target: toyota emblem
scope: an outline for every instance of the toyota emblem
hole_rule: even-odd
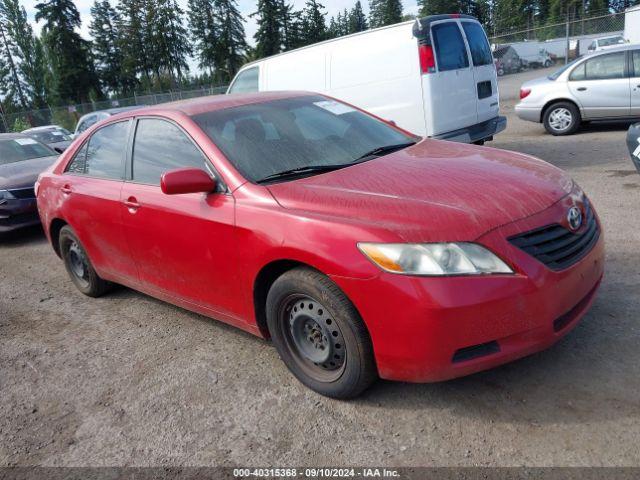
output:
[[[567,217],[568,224],[571,230],[576,231],[582,226],[582,212],[578,207],[574,206],[568,210]]]

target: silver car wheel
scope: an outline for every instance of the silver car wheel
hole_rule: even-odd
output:
[[[548,122],[550,127],[555,131],[560,132],[567,130],[571,125],[573,121],[573,115],[568,109],[563,107],[559,107],[551,111]]]

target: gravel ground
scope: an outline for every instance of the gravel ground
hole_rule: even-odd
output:
[[[579,327],[550,350],[484,373],[444,383],[420,385],[380,382],[357,401],[341,402],[323,398],[303,387],[287,371],[270,344],[233,328],[123,288],[101,299],[88,299],[74,289],[61,264],[38,229],[26,231],[0,242],[0,465],[96,466],[197,465],[279,466],[292,465],[377,465],[400,466],[440,465],[543,466],[640,465],[640,331],[638,323],[640,292],[640,215],[638,205],[640,177],[633,169],[623,142],[627,125],[591,125],[573,137],[554,138],[545,134],[542,126],[519,121],[512,112],[521,79],[535,75],[530,72],[501,79],[504,110],[510,125],[490,146],[534,154],[568,171],[589,194],[605,225],[607,248],[606,276],[596,303]]]

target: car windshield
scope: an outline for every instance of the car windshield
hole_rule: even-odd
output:
[[[44,145],[31,138],[14,138],[16,139],[0,140],[0,164],[7,164],[35,158],[57,155],[57,153]]]
[[[54,129],[56,130],[37,131],[29,132],[25,133],[30,136],[43,143],[48,144],[66,141],[71,141],[71,137],[69,132],[66,133],[62,130]]]
[[[578,61],[582,60],[582,58],[578,58],[574,60],[565,65],[558,70],[552,74],[548,76],[548,80],[549,79],[554,81],[568,69],[575,65]]]
[[[320,96],[303,96],[223,109],[196,115],[192,118],[216,144],[236,168],[250,181],[257,182],[274,179],[287,172],[308,175],[346,166],[400,149],[416,142],[419,138],[404,134],[384,122],[340,102]]]

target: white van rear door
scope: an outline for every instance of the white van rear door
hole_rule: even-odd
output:
[[[481,25],[476,21],[472,20],[461,20],[461,22],[469,50],[473,67],[475,85],[477,108],[477,124],[496,117],[499,113],[499,100],[496,70],[494,64],[488,40],[485,32]]]
[[[423,75],[423,90],[425,95],[427,124],[428,134],[431,136],[440,135],[477,124],[477,115],[475,83],[474,73],[468,54],[462,31],[458,20],[451,19],[431,23],[431,36],[436,65],[436,72]],[[470,141],[461,137],[458,141]]]

